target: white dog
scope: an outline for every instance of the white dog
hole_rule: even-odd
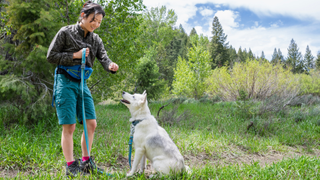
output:
[[[131,114],[130,122],[134,122],[141,121],[135,125],[135,130],[133,136],[133,142],[135,150],[135,154],[133,162],[131,171],[126,176],[132,176],[138,169],[139,162],[141,172],[143,172],[145,168],[146,157],[151,161],[153,167],[156,171],[164,174],[168,174],[171,172],[178,173],[184,170],[189,170],[189,168],[184,165],[184,160],[177,147],[167,133],[163,128],[159,126],[155,118],[151,114],[148,106],[146,90],[141,94],[134,94],[132,95],[126,92],[121,93],[123,98],[121,102],[128,107]]]

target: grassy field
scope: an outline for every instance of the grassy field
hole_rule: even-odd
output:
[[[263,116],[249,117],[243,115],[235,103],[229,102],[219,102],[217,103],[206,103],[170,104],[160,111],[159,124],[164,127],[178,147],[185,159],[185,163],[193,170],[192,174],[182,174],[159,177],[155,175],[152,179],[291,179],[320,179],[320,105],[311,106],[291,107],[279,113],[272,113]],[[61,128],[58,124],[55,115],[53,117],[31,127],[26,127],[19,125],[13,125],[9,128],[0,127],[0,179],[60,179],[65,178],[65,162],[60,144]],[[127,179],[125,174],[129,171],[128,156],[128,143],[130,128],[129,120],[130,116],[128,109],[123,104],[96,105],[98,126],[96,131],[94,144],[91,153],[95,158],[96,163],[108,172],[113,174],[113,177],[102,175],[94,175],[75,178],[79,179]],[[81,158],[80,137],[83,127],[77,123],[74,139],[75,158]],[[167,103],[155,102],[149,104],[152,114],[156,117],[160,107]],[[144,174],[137,174],[133,177],[128,179],[147,179],[151,172],[149,166]]]

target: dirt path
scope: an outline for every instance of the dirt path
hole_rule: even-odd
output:
[[[201,167],[206,165],[207,164],[215,165],[220,164],[220,165],[245,164],[250,164],[253,162],[259,162],[260,167],[263,167],[272,163],[281,161],[285,159],[289,159],[301,157],[301,156],[318,157],[320,156],[320,150],[314,150],[313,149],[314,153],[299,153],[299,151],[298,150],[294,148],[290,148],[287,153],[282,153],[272,150],[266,153],[262,154],[257,153],[253,154],[247,154],[240,151],[238,152],[241,152],[236,154],[234,153],[228,153],[212,154],[214,155],[204,153],[193,156],[194,155],[185,156],[185,160],[187,164],[191,167],[196,167],[201,168]]]
[[[297,158],[303,155],[313,157],[320,157],[320,150],[313,150],[313,153],[300,153],[298,149],[289,147],[287,152],[282,153],[272,150],[266,153],[262,154],[254,153],[256,154],[248,154],[244,152],[241,148],[238,148],[238,151],[232,151],[238,153],[222,152],[224,153],[210,154],[202,153],[195,155],[184,155],[185,163],[191,168],[200,168],[208,164],[212,165],[216,165],[218,164],[222,165],[243,164],[250,164],[253,162],[259,162],[260,166],[264,167],[265,166],[272,163],[281,161],[281,160],[293,158]],[[129,169],[129,165],[127,157],[119,156],[117,162],[116,166],[112,166],[108,164],[99,164],[99,166],[105,169],[111,173],[116,170],[121,171]],[[27,171],[11,170],[6,170],[0,167],[0,178],[6,177],[7,178],[12,178],[16,177],[19,172],[23,175],[29,175],[35,173],[31,170]],[[147,174],[151,174],[151,169],[150,165],[148,165],[145,172]],[[64,167],[61,168],[64,170]]]

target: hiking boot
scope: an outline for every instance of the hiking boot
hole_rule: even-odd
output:
[[[81,173],[80,167],[79,165],[79,161],[77,158],[72,164],[68,166],[66,163],[66,176],[70,176],[73,177],[77,176],[77,174]]]
[[[88,160],[84,161],[81,160],[80,163],[80,170],[85,173],[89,173],[98,171],[99,172],[103,172],[104,170],[100,168],[98,168],[94,162],[94,157],[90,156],[90,158]]]

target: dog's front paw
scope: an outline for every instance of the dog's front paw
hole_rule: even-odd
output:
[[[135,173],[133,171],[129,171],[131,172],[127,173],[127,177],[131,176]]]

